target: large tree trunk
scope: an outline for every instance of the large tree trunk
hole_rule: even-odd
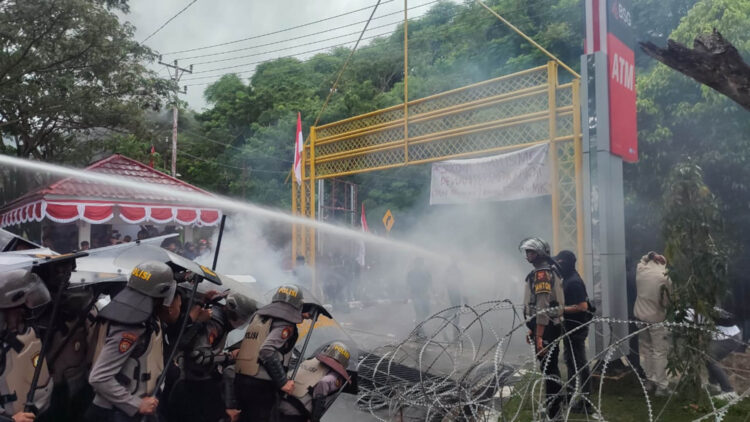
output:
[[[699,35],[694,41],[694,48],[690,49],[684,45],[670,39],[666,49],[660,48],[650,42],[640,43],[641,48],[645,53],[668,66],[725,95],[746,109],[750,111],[750,67],[742,58],[735,47],[725,39],[715,28],[712,33]]]

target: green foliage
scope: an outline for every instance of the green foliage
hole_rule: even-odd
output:
[[[665,186],[665,210],[663,227],[666,244],[665,252],[670,265],[668,273],[673,285],[668,313],[673,321],[684,321],[690,319],[710,330],[716,317],[714,309],[725,291],[727,271],[727,255],[723,247],[723,227],[716,199],[704,182],[702,169],[691,161],[677,165],[670,173]],[[681,374],[685,392],[701,392],[700,373],[705,364],[705,354],[712,337],[711,331],[677,329],[672,331],[675,347],[670,348],[668,368],[675,374]],[[695,312],[693,318],[686,315],[689,308]]]
[[[3,149],[20,157],[29,157],[49,161],[59,161],[70,157],[69,150],[78,147],[78,141],[92,142],[91,137],[100,137],[114,131],[124,131],[143,137],[147,132],[144,110],[158,108],[171,84],[146,69],[144,63],[152,59],[152,51],[133,40],[134,27],[120,23],[117,17],[109,8],[127,10],[127,2],[123,0],[61,0],[52,2],[36,0],[13,0],[3,2],[0,8],[0,19],[3,23],[0,32],[0,94],[0,129],[4,141],[10,145]],[[26,190],[27,186],[15,176],[10,180],[19,184],[9,192],[14,196]]]
[[[194,139],[188,152],[204,160],[181,157],[180,172],[188,181],[232,195],[243,196],[268,205],[288,208],[290,202],[289,185],[285,184],[291,164],[297,111],[301,113],[305,130],[315,122],[337,74],[350,52],[347,48],[338,48],[303,61],[287,58],[261,64],[247,83],[233,75],[226,75],[204,91],[211,108],[196,117],[200,129],[186,135]],[[426,14],[409,22],[409,99],[415,99],[545,63],[547,59],[475,2],[460,4],[443,1],[432,6]],[[403,101],[403,27],[399,26],[391,35],[376,39],[355,53],[320,118],[319,125],[398,104]],[[499,0],[489,4],[566,62],[577,67],[580,50],[580,9],[577,0],[560,0],[551,6],[545,1]],[[395,211],[428,206],[424,193],[429,183],[429,167],[416,167],[375,174],[363,174],[350,178],[362,186],[359,198],[368,201],[368,209],[379,212],[389,208]],[[226,148],[213,143],[209,149],[206,138],[231,146]],[[205,161],[215,162],[218,166],[210,169]]]

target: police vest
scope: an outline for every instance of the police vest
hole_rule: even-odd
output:
[[[301,363],[298,371],[294,379],[294,388],[292,394],[302,405],[308,412],[312,412],[312,391],[317,383],[331,370],[316,358],[311,358]]]
[[[256,377],[263,379],[270,379],[261,366],[258,358],[261,347],[270,332],[271,326],[273,319],[270,317],[264,317],[255,315],[248,326],[244,337],[240,345],[240,348],[236,360],[236,370],[239,374]]]
[[[32,328],[28,328],[25,334],[16,335],[16,349],[11,344],[9,349],[5,352],[5,364],[0,379],[0,404],[4,409],[6,415],[11,415],[23,411],[30,388],[34,372],[39,361],[42,343]],[[48,369],[46,360],[44,360],[39,379],[37,383],[34,399],[34,405],[39,412],[46,409],[50,400],[53,384]]]
[[[156,381],[164,369],[163,337],[162,331],[158,327],[154,329],[148,329],[141,335],[133,346],[133,350],[119,372],[115,377],[118,382],[126,388],[129,393],[135,396],[145,396],[152,395],[156,387]],[[103,322],[100,327],[98,340],[94,355],[94,363],[98,359],[109,332],[110,322]],[[158,324],[158,322],[149,322],[146,324]]]
[[[526,276],[529,292],[527,307],[528,307],[528,317],[537,314],[537,294],[550,294],[550,302],[549,307],[559,307],[556,311],[557,316],[563,316],[564,295],[561,284],[556,282],[556,276],[554,271],[548,267],[544,267],[533,270]]]

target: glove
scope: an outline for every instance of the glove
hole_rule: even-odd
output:
[[[313,399],[311,417],[310,415],[311,422],[319,422],[324,414],[326,410],[326,400],[325,396],[318,396]]]

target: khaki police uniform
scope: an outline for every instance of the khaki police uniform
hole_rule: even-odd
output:
[[[93,403],[99,415],[120,412],[132,418],[137,414],[143,397],[153,395],[157,380],[164,368],[162,331],[157,319],[151,319],[145,323],[138,326],[125,325],[112,322],[107,322],[101,326],[105,333],[98,347],[99,351],[89,377],[89,381],[96,394]]]
[[[28,326],[23,333],[7,333],[2,339],[2,349],[3,357],[0,363],[0,414],[9,417],[24,410],[27,395],[30,389],[33,376],[40,357],[42,343],[34,329]],[[34,406],[38,413],[44,412],[49,404],[54,383],[48,370],[46,360],[44,360],[34,398]]]
[[[564,296],[561,279],[555,269],[546,263],[537,265],[526,277],[524,316],[531,319],[527,324],[531,332],[532,344],[536,345],[535,337],[537,324],[545,327],[542,339],[545,351],[543,355],[537,355],[544,374],[547,378],[545,382],[547,399],[545,404],[551,417],[557,414],[562,398],[560,394],[561,387],[558,361],[559,353],[559,338],[561,334],[561,319],[564,308]]]
[[[241,412],[240,417],[242,421],[267,421],[271,419],[281,387],[288,381],[286,373],[298,335],[296,324],[302,321],[301,311],[286,303],[275,302],[258,310],[251,320],[241,343],[235,366],[236,375],[235,388],[238,402]]]
[[[281,400],[279,407],[279,422],[307,422],[313,413],[314,398],[327,398],[340,390],[345,382],[344,377],[333,370],[315,357],[307,360],[302,363],[294,379],[295,385],[291,396]]]

